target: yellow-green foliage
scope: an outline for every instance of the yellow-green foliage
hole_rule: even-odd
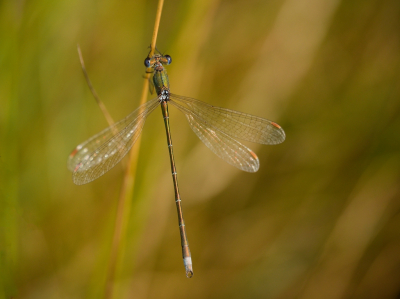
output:
[[[123,253],[117,273],[115,298],[395,298],[400,291],[400,27],[400,2],[396,0],[344,1],[331,0],[225,1],[197,0],[189,1],[165,0],[157,43],[158,49],[173,58],[168,68],[172,93],[193,97],[208,103],[257,115],[277,122],[286,130],[286,142],[276,146],[248,145],[259,155],[261,166],[256,174],[243,173],[219,159],[195,137],[183,115],[170,108],[170,120],[183,207],[195,274],[189,281],[184,275],[166,139],[160,110],[149,117],[144,127],[128,229],[123,241]],[[0,1],[0,298],[103,298],[117,201],[123,176],[123,163],[91,184],[74,186],[66,166],[67,155],[77,145],[108,125],[92,97],[82,74],[76,49],[79,42],[93,86],[116,121],[138,107],[145,66],[143,62],[149,50],[157,1],[120,1],[32,0],[34,1]]]

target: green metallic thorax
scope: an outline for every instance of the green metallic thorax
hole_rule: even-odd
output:
[[[160,95],[162,90],[166,90],[165,89],[169,90],[169,81],[167,73],[164,67],[161,66],[161,68],[159,67],[155,68],[153,76],[153,81],[156,91],[157,95]]]

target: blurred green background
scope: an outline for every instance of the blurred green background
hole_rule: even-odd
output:
[[[276,121],[285,129],[287,139],[283,144],[274,146],[248,144],[260,157],[260,170],[254,174],[241,172],[218,158],[193,134],[183,115],[171,107],[171,126],[184,213],[194,266],[194,277],[188,280],[184,274],[166,140],[160,108],[149,117],[143,130],[135,191],[115,287],[116,298],[400,298],[400,1],[396,0],[274,0],[222,1],[200,0],[188,1],[166,0],[164,6],[157,43],[159,50],[172,56],[173,63],[168,68],[172,92],[198,99],[211,104],[250,113]],[[149,49],[157,5],[157,1],[75,1],[20,0],[0,2],[0,298],[99,298],[103,296],[118,198],[124,171],[122,163],[91,184],[75,186],[66,167],[67,156],[75,146],[106,127],[106,122],[90,93],[81,71],[76,46],[80,44],[90,78],[100,97],[116,121],[138,107],[145,69],[143,63]]]

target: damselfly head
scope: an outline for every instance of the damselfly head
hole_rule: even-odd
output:
[[[144,61],[144,65],[148,68],[154,67],[161,64],[162,65],[167,65],[171,64],[172,60],[171,56],[167,55],[156,54],[151,57],[146,57],[146,59]]]
[[[152,57],[156,59],[160,62],[160,63],[164,65],[168,65],[171,64],[172,60],[172,58],[168,55],[161,55],[157,54]]]

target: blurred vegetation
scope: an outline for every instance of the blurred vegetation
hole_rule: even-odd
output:
[[[184,274],[165,134],[160,110],[149,117],[144,129],[131,215],[116,284],[117,298],[400,298],[400,4],[399,0],[339,1],[334,0],[238,1],[197,0],[187,1],[166,0],[157,44],[160,51],[170,54],[174,62],[168,68],[172,92],[196,98],[211,104],[239,110],[276,121],[286,130],[287,140],[278,146],[247,145],[259,154],[261,165],[257,174],[243,173],[219,159],[198,140],[180,113],[171,108],[171,125],[187,230],[192,252],[195,275],[189,280]],[[99,95],[115,119],[120,119],[137,107],[156,10],[157,1],[56,1],[35,0],[31,1],[0,1],[0,298],[102,298],[117,202],[124,170],[122,164],[94,182],[83,186],[75,186],[66,167],[67,156],[75,146],[107,126],[83,78],[76,50],[77,42],[81,47],[89,75]]]

